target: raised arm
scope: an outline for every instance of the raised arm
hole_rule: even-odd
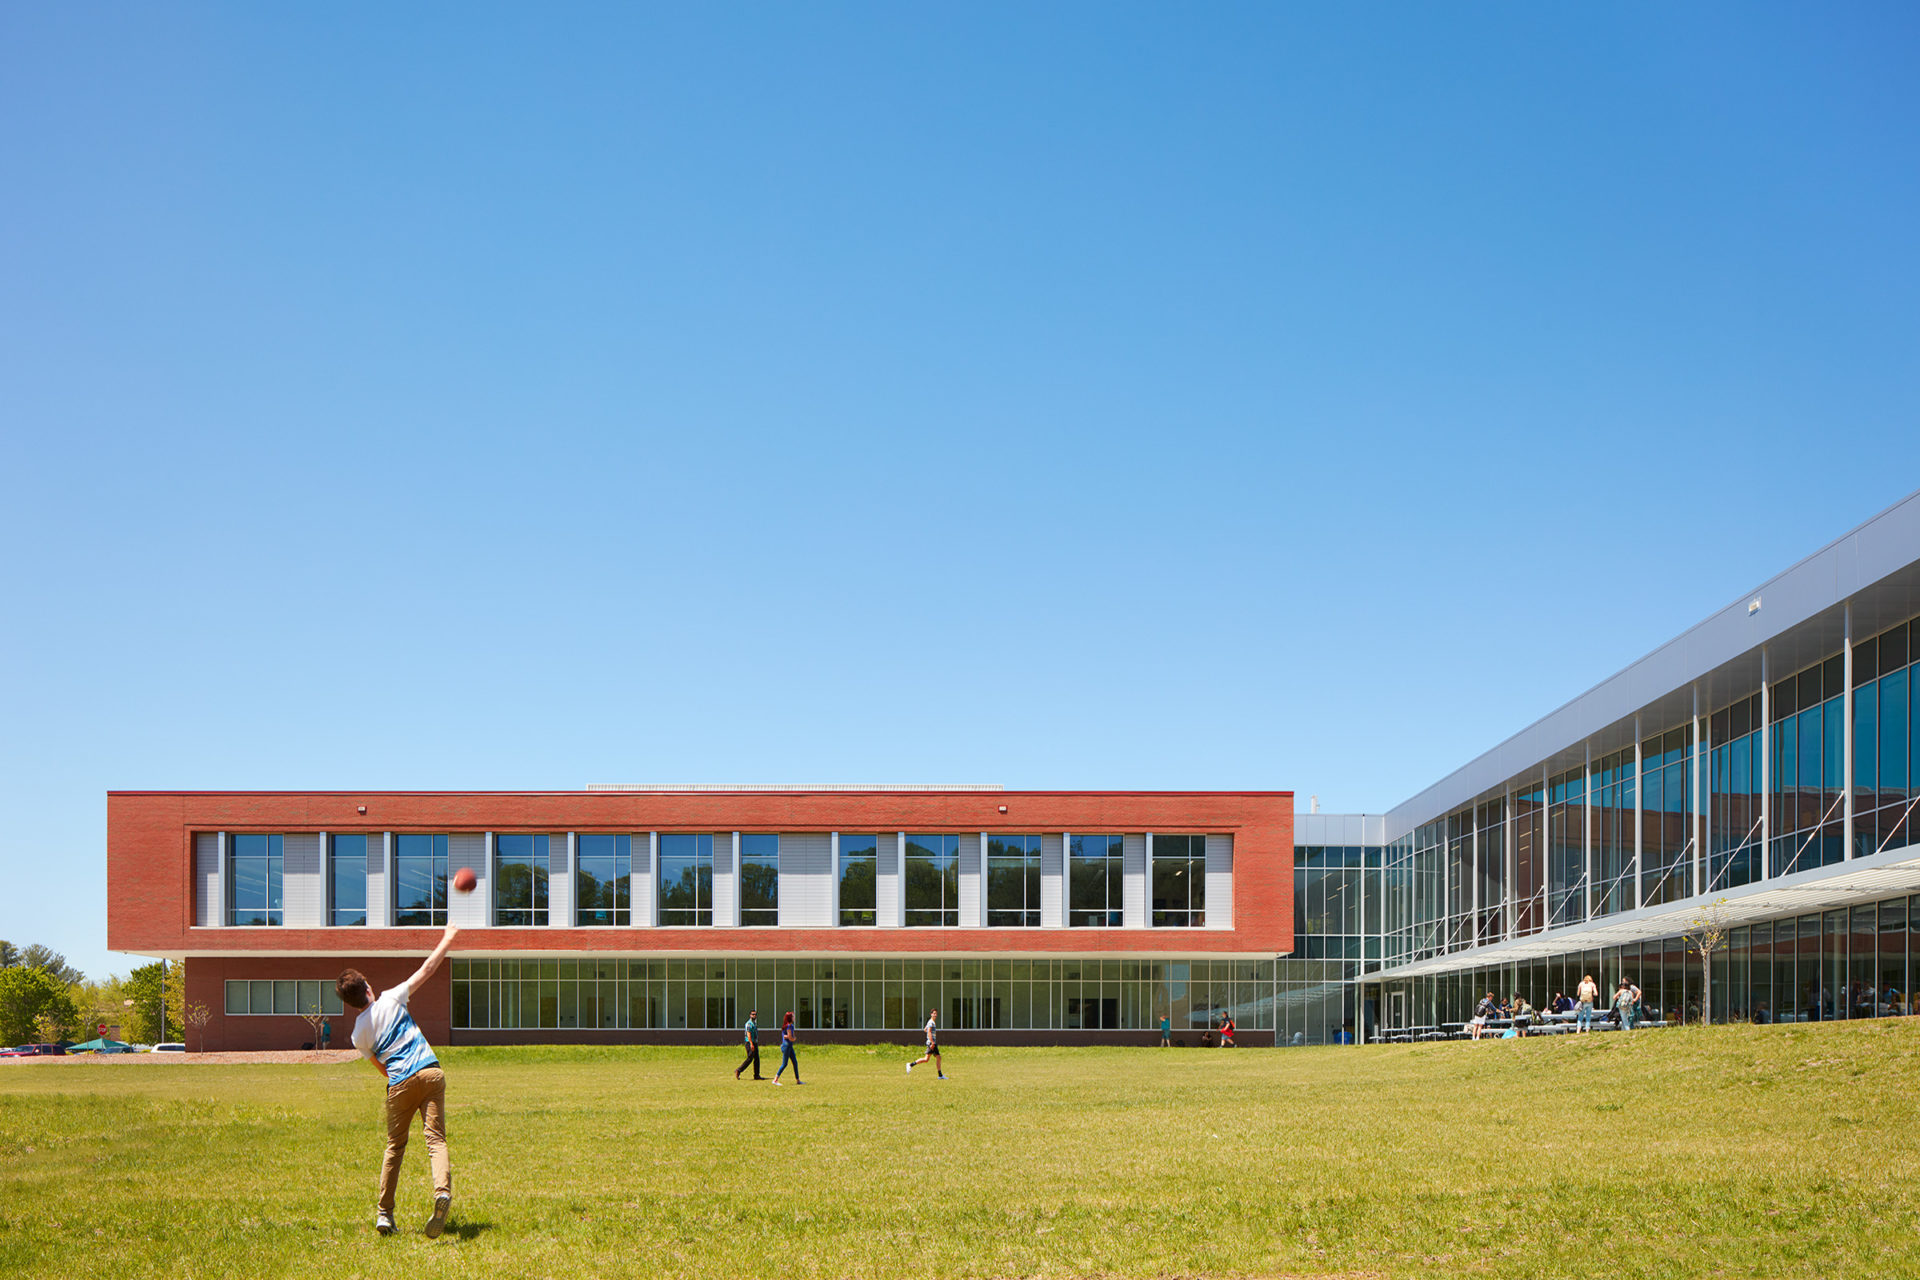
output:
[[[417,991],[440,965],[455,942],[459,931],[455,926],[448,925],[440,942],[422,965],[407,981],[409,993]]]

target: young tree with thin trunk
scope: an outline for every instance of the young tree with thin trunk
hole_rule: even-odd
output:
[[[208,1006],[202,1003],[194,1003],[185,1008],[183,1022],[185,1026],[199,1043],[199,1051],[204,1051],[204,1027],[210,1020],[211,1012]]]
[[[1683,936],[1686,944],[1701,957],[1703,978],[1701,1006],[1703,1025],[1711,1025],[1711,955],[1723,944],[1729,931],[1726,912],[1726,899],[1722,897],[1715,900],[1694,914],[1688,922]]]

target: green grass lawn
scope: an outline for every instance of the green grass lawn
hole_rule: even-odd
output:
[[[803,1048],[804,1088],[733,1082],[731,1049],[471,1049],[444,1051],[457,1199],[449,1235],[434,1243],[418,1232],[430,1206],[424,1144],[415,1137],[402,1183],[402,1234],[382,1240],[371,1231],[382,1084],[367,1066],[0,1065],[0,1270],[10,1274],[398,1276],[526,1275],[847,1276],[1169,1275],[1694,1277],[1699,1276],[1920,1276],[1920,1186],[1914,1092],[1920,1081],[1920,1020],[1845,1025],[1662,1031],[1475,1045],[1283,1050],[951,1049],[949,1083],[902,1070],[904,1048]]]

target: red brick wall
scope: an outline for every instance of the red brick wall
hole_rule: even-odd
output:
[[[616,950],[627,953],[849,952],[899,954],[1124,952],[1271,956],[1292,951],[1292,794],[1288,792],[1148,793],[1097,792],[319,793],[113,792],[108,797],[108,940],[110,949],[148,955],[338,953],[344,941],[341,930],[192,928],[192,834],[197,831],[350,832],[739,830],[746,831],[1226,831],[1234,834],[1235,927],[1227,931],[884,929],[877,930],[639,929],[621,931],[616,943],[605,930],[472,929],[462,931],[461,952]],[[437,930],[364,928],[351,935],[354,951],[422,956],[433,946]]]
[[[365,957],[346,955],[327,957],[286,957],[263,955],[242,957],[195,957],[186,963],[186,1003],[204,1003],[212,1015],[202,1035],[189,1030],[186,1041],[191,1052],[292,1050],[316,1039],[314,1030],[301,1016],[225,1015],[225,980],[320,980],[330,988],[343,968],[359,968],[377,991],[403,981],[417,968],[421,958]],[[423,988],[410,996],[409,1009],[431,1044],[442,1045],[449,1043],[451,987],[450,966],[444,963]],[[343,1016],[331,1016],[333,1047],[349,1047],[355,1012],[349,1009]]]

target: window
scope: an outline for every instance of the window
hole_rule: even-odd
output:
[[[282,922],[282,881],[283,859],[282,835],[229,835],[229,879],[230,889],[228,923],[235,926],[279,926]]]
[[[344,1017],[345,1011],[332,979],[308,980],[257,981],[229,980],[225,981],[225,1012],[229,1015],[265,1015],[298,1016],[316,1013],[329,1017]],[[342,1028],[335,1027],[335,1036],[342,1036]]]
[[[1155,833],[1152,838],[1151,890],[1153,927],[1202,927],[1205,921],[1205,837],[1201,835],[1169,835]]]
[[[839,924],[843,926],[871,926],[877,924],[877,861],[878,837],[871,835],[852,835],[843,833],[838,836]]]
[[[713,838],[710,834],[663,833],[659,837],[660,881],[661,896],[659,918],[662,926],[707,926],[712,924]]]
[[[1036,927],[1040,926],[1041,837],[1037,835],[996,835],[989,838],[987,866],[988,926],[993,927]]]
[[[548,923],[550,850],[550,837],[546,835],[501,834],[495,836],[495,923],[500,926],[543,926]]]
[[[1122,836],[1117,835],[1074,835],[1071,840],[1069,861],[1068,924],[1073,927],[1120,927],[1123,922]]]
[[[624,926],[630,924],[631,835],[581,834],[576,836],[577,857],[575,923],[581,926]]]
[[[779,838],[777,834],[746,833],[741,836],[740,897],[740,922],[742,926],[772,927],[778,924],[778,860]]]
[[[958,835],[908,835],[905,853],[905,924],[909,927],[953,927],[958,925]]]
[[[329,836],[329,923],[334,926],[363,926],[367,924],[367,898],[368,838],[365,834],[349,835]]]
[[[447,921],[448,835],[395,835],[394,900],[394,924],[400,927],[443,927]]]

